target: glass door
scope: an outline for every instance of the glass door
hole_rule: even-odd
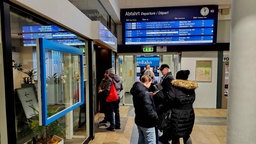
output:
[[[143,68],[147,65],[145,64],[150,64],[150,69],[154,72],[156,80],[157,81],[159,81],[160,77],[162,76],[158,69],[158,67],[162,64],[167,64],[170,66],[170,70],[175,78],[176,71],[180,70],[180,66],[181,54],[179,53],[170,53],[163,55],[164,54],[150,55],[141,54],[135,55],[119,55],[120,72],[120,76],[121,76],[124,82],[123,99],[122,97],[121,102],[125,105],[131,105],[133,104],[132,99],[132,97],[130,93],[130,90],[135,81],[139,81],[139,78],[140,72],[145,69]]]
[[[132,98],[130,94],[130,90],[134,82],[135,82],[136,74],[135,68],[136,68],[134,56],[132,55],[121,55],[123,56],[119,56],[120,70],[120,76],[122,77],[124,84],[123,96],[121,100],[121,101],[123,104],[124,105],[131,105],[132,103]]]

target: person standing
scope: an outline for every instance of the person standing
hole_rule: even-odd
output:
[[[159,69],[162,75],[162,76],[158,85],[157,84],[157,88],[161,91],[154,96],[154,100],[157,108],[157,112],[159,117],[158,129],[162,131],[160,138],[159,136],[159,141],[161,141],[163,143],[168,143],[169,139],[169,134],[163,126],[162,124],[164,120],[165,115],[170,112],[170,107],[173,105],[167,101],[166,102],[166,97],[168,97],[168,91],[172,89],[171,85],[171,81],[174,79],[171,72],[169,70],[169,65],[167,64],[163,64],[157,69]],[[167,106],[169,107],[166,107]]]
[[[162,76],[160,80],[160,83],[162,87],[164,92],[167,92],[170,87],[171,87],[170,82],[174,79],[171,72],[169,70],[169,65],[165,64],[162,64],[159,68],[159,69],[162,74]]]
[[[150,64],[146,64],[145,68],[142,72],[141,70],[140,77],[140,81],[142,76],[143,76],[146,71],[152,71],[152,74],[151,75],[155,78],[154,72],[151,70]]]
[[[155,80],[155,76],[153,71],[150,69],[146,69],[144,73],[142,74],[145,75],[149,76],[152,80],[150,87],[149,86],[148,90],[151,96],[153,96],[157,93],[158,93],[157,81]],[[158,130],[156,127],[156,144],[158,144]],[[157,99],[156,101],[155,97],[153,97],[154,102],[156,105]],[[158,108],[156,106],[156,112]]]
[[[109,120],[109,118],[107,114],[108,114],[107,111],[106,99],[108,92],[108,85],[110,81],[108,77],[108,71],[106,70],[104,74],[104,76],[100,83],[99,87],[98,88],[98,93],[100,101],[100,112],[104,113],[104,118],[103,120],[98,123],[100,124],[104,124],[108,122]]]
[[[159,116],[165,113],[169,109],[164,108],[163,105],[166,105],[167,101],[165,101],[165,98],[168,97],[168,91],[172,89],[171,82],[174,79],[171,72],[169,72],[169,65],[165,64],[162,64],[159,68],[162,74],[162,76],[158,85],[156,85],[156,90],[157,88],[160,92],[157,93],[154,97],[154,98],[157,108]],[[167,105],[171,106],[171,105],[169,102]]]
[[[195,115],[193,105],[196,96],[195,91],[197,87],[197,83],[193,81],[188,80],[188,75],[189,77],[190,71],[188,70],[179,70],[176,75],[176,79],[171,82],[172,89],[170,90],[168,94],[169,94],[168,99],[165,101],[170,101],[168,102],[172,103],[171,112],[171,116],[169,122],[170,122],[167,130],[170,135],[169,134],[169,139],[172,139],[172,144],[180,144],[179,139],[179,138],[183,138],[184,144],[192,144],[192,142],[190,136],[191,133],[193,128],[195,119]]]
[[[151,85],[152,81],[151,77],[147,75],[143,75],[140,82],[135,82],[132,87],[130,91],[130,92],[133,96],[133,103],[135,110],[135,122],[137,126],[139,135],[138,144],[156,144],[156,133],[155,128],[157,124],[158,120],[158,116],[155,107],[154,103],[153,98],[148,90]]]
[[[110,87],[113,81],[116,91],[118,95],[118,100],[113,102],[107,102],[107,103],[109,110],[106,111],[109,112],[109,118],[110,126],[106,129],[110,131],[115,131],[115,129],[119,129],[121,128],[120,117],[119,105],[120,103],[121,92],[123,89],[123,82],[120,76],[114,73],[114,69],[113,68],[109,68],[111,69],[108,69],[108,77],[110,80],[108,84],[108,90],[110,90]]]

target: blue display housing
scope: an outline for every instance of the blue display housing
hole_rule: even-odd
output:
[[[39,105],[40,107],[40,99],[41,101],[41,114],[39,111],[40,116],[41,124],[45,126],[65,115],[69,112],[75,109],[84,103],[84,98],[83,65],[83,53],[82,49],[77,48],[53,42],[45,39],[39,38],[38,43],[39,41],[39,47],[36,49],[39,50],[38,56],[39,62],[39,66],[38,72],[40,73],[39,78],[39,86],[38,90],[39,96],[41,95],[41,98],[39,97]],[[50,68],[55,69],[57,67],[61,67],[63,71],[63,77],[66,78],[66,82],[58,83],[54,84],[49,81],[50,76],[48,75],[49,71],[47,63],[48,63],[49,57],[47,57],[50,52],[58,53],[64,56],[58,58],[64,63],[51,66]],[[62,109],[51,116],[48,111],[50,107],[54,107],[58,106]],[[56,95],[63,96],[65,100],[58,100],[62,102],[48,101],[56,97]],[[57,95],[55,91],[55,93],[49,96],[51,87],[56,87],[54,88],[60,91]],[[74,74],[73,69],[78,69]],[[58,89],[62,86],[65,87],[60,90]],[[76,64],[77,66],[76,67],[72,66]],[[71,63],[76,62],[75,64],[71,64]],[[59,80],[58,78],[54,80]],[[56,58],[54,59],[56,62]]]

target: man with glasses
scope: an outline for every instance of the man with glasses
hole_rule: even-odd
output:
[[[170,86],[170,82],[174,79],[171,72],[169,72],[169,66],[166,64],[162,64],[159,68],[159,69],[162,74],[162,76],[160,80],[160,83],[163,88],[163,90],[168,90],[168,89],[171,85]]]
[[[165,144],[169,143],[170,137],[171,134],[167,131],[166,132],[166,127],[162,125],[163,120],[164,122],[165,112],[166,114],[172,105],[173,104],[168,103],[168,93],[172,88],[171,81],[174,80],[174,79],[171,72],[169,70],[169,65],[165,64],[162,64],[158,69],[162,74],[162,78],[161,76],[160,82],[158,87],[161,87],[161,92],[163,93],[158,93],[154,99],[155,101],[159,118],[159,126],[158,128],[162,130],[162,134],[159,138],[159,141],[164,144]]]

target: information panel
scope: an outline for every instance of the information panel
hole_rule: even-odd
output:
[[[78,37],[70,32],[66,31],[55,25],[47,25],[45,26],[24,26],[22,27],[23,45],[26,46],[36,46],[36,39],[39,38],[43,38],[52,40],[55,42],[61,43],[67,45],[76,46],[81,45],[85,45],[84,41],[78,40]]]
[[[207,44],[216,43],[217,22],[218,10],[218,6],[214,5],[210,5],[206,6],[198,6],[176,7],[149,8],[131,9],[121,9],[121,17],[123,28],[123,44],[128,45],[137,45],[152,44],[156,45],[159,44],[163,45],[194,44]]]

